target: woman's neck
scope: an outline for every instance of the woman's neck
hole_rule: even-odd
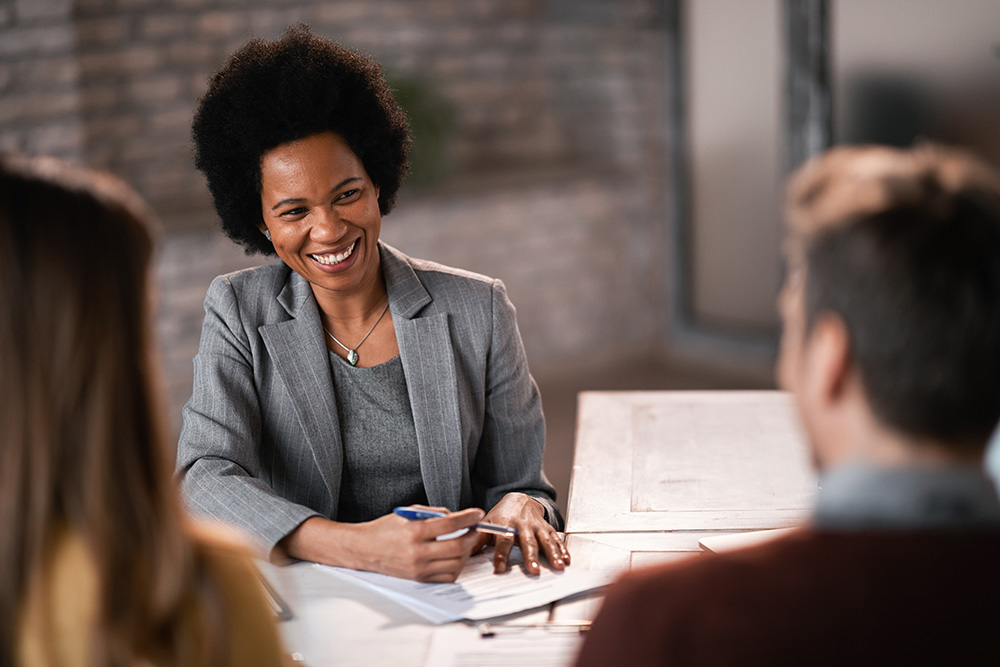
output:
[[[350,293],[339,293],[312,288],[319,308],[321,319],[326,328],[354,328],[371,322],[383,309],[388,298],[387,290],[380,271],[374,279]]]

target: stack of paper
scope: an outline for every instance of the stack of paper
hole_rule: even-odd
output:
[[[569,568],[561,572],[549,569],[542,564],[540,576],[529,576],[522,570],[519,550],[515,547],[511,554],[509,572],[502,574],[493,574],[492,549],[485,550],[471,558],[455,583],[422,583],[375,573],[319,565],[315,566],[331,574],[359,582],[393,599],[436,624],[464,619],[481,620],[519,612],[553,602],[575,594],[599,588],[611,583],[616,578],[613,573]]]

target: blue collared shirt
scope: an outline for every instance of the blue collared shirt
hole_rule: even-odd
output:
[[[910,530],[914,529],[969,528],[1000,527],[1000,499],[993,483],[979,466],[953,466],[946,468],[916,467],[877,467],[867,464],[855,462],[833,468],[822,475],[812,522],[816,528],[838,530],[887,529]]]

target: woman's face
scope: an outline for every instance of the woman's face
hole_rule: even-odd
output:
[[[261,232],[269,230],[276,253],[287,265],[312,284],[314,290],[322,290],[334,295],[357,293],[378,284],[380,279],[377,243],[380,231],[379,190],[371,181],[359,159],[340,136],[331,132],[325,132],[281,145],[265,153],[261,159],[261,195],[262,215]]]

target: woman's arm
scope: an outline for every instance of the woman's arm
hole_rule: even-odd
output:
[[[544,476],[543,464],[545,429],[540,395],[529,370],[513,307],[500,280],[495,280],[492,291],[492,333],[487,362],[487,387],[483,435],[473,472],[473,481],[484,485],[488,512],[486,521],[516,528],[519,532],[516,543],[521,547],[527,572],[538,573],[538,555],[540,549],[555,569],[563,569],[569,562],[569,556],[556,531],[562,527],[562,518],[555,504],[555,490]],[[511,538],[497,538],[494,565],[498,572],[506,571],[509,552],[515,541]]]
[[[485,516],[479,508],[470,508],[438,518],[418,521],[410,521],[395,514],[386,515],[372,521],[354,524],[333,522],[319,517],[309,518],[278,545],[290,557],[336,566],[371,571],[424,582],[454,582],[471,554],[476,551],[479,535],[474,530],[454,539],[436,540],[439,536],[472,527]],[[445,508],[429,508],[446,512]]]
[[[252,327],[243,323],[238,300],[229,279],[220,276],[211,283],[205,302],[205,317],[199,350],[194,362],[193,393],[185,408],[177,455],[177,470],[187,505],[195,513],[236,526],[268,551],[309,517],[319,515],[315,510],[278,496],[264,478],[260,455],[262,412],[253,372],[253,350],[247,329]]]

